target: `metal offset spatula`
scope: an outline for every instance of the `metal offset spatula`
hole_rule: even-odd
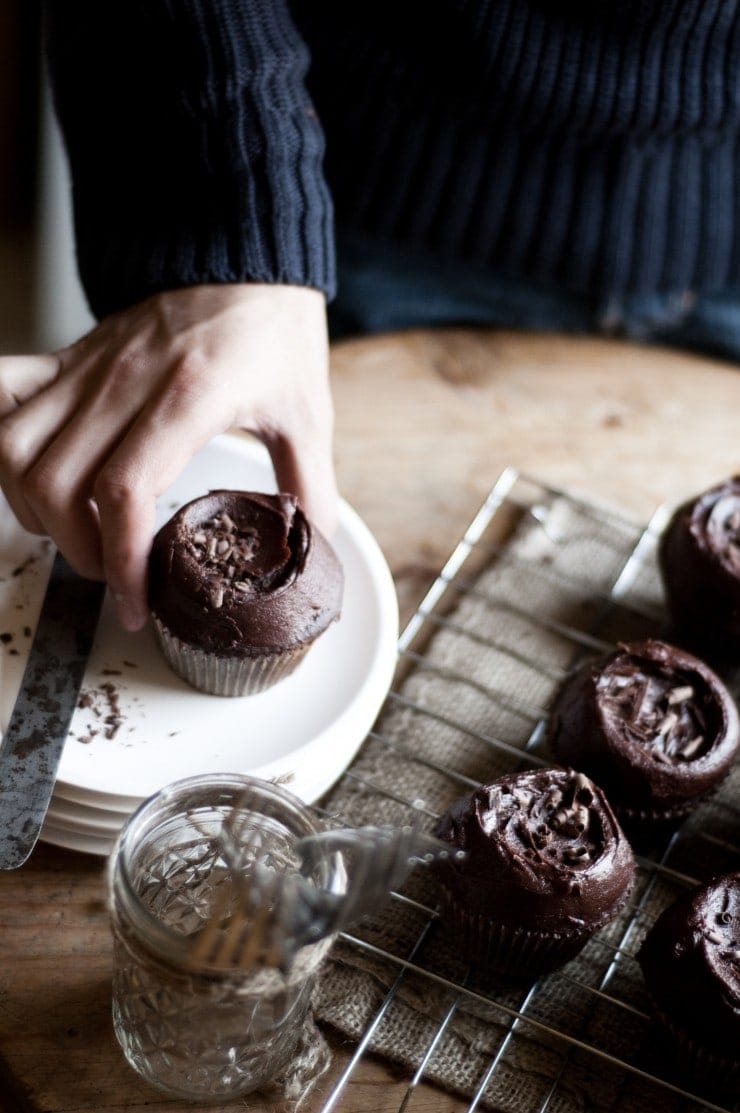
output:
[[[301,838],[291,849],[299,868],[285,872],[271,867],[259,854],[246,864],[232,863],[232,888],[216,906],[200,932],[194,938],[191,956],[193,965],[204,964],[245,969],[269,964],[287,971],[300,948],[334,934],[375,909],[386,899],[391,889],[398,887],[417,863],[429,863],[454,853],[448,844],[408,826],[400,828],[386,827],[341,828]],[[332,892],[318,887],[308,877],[324,857],[340,853],[345,861],[348,878],[345,892]],[[252,844],[248,838],[244,844],[247,859]]]
[[[105,584],[84,579],[75,572],[58,552],[53,563],[35,634],[20,687],[7,729],[0,743],[0,870],[16,869],[26,861],[35,845],[49,805],[59,764],[94,639],[105,589]]]

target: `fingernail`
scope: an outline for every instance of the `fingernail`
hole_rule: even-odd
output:
[[[116,608],[119,620],[124,629],[130,632],[135,632],[141,629],[146,624],[147,618],[147,613],[134,605],[127,600],[125,596],[114,594],[114,599],[116,603]]]

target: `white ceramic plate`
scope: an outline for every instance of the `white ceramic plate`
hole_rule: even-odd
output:
[[[110,837],[97,835],[86,832],[70,830],[59,828],[47,821],[42,828],[40,838],[47,843],[69,849],[95,855],[107,856],[112,850],[115,843],[115,836]]]
[[[55,794],[48,809],[47,821],[57,828],[84,831],[104,835],[116,835],[131,812],[114,812],[60,800]]]
[[[375,539],[355,512],[342,502],[337,532],[331,540],[346,572],[342,617],[317,641],[296,672],[265,693],[239,699],[212,697],[194,691],[171,672],[158,651],[151,629],[132,635],[119,628],[107,598],[83,685],[90,707],[76,709],[60,766],[54,799],[114,814],[112,823],[165,784],[189,775],[211,772],[248,772],[264,778],[285,777],[290,788],[309,803],[319,797],[342,773],[371,727],[387,691],[395,668],[398,627],[397,601],[390,572]],[[22,531],[4,503],[0,507],[0,725],[7,722],[19,686],[52,555],[50,545]],[[195,456],[179,479],[158,502],[158,518],[161,523],[180,505],[216,486],[275,491],[275,481],[267,453],[261,445],[245,437],[226,435],[217,438]]]

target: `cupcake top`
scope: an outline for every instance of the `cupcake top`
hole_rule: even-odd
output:
[[[718,1054],[740,1059],[740,872],[734,872],[714,879],[702,887],[684,895],[662,913],[646,937],[638,956],[650,997],[663,1018],[698,1038],[700,1042]]]
[[[313,641],[340,613],[344,575],[332,547],[306,518],[292,495],[216,490],[183,506],[159,531],[154,539],[149,562],[149,603],[154,614],[181,640],[221,655],[279,651]]]
[[[678,627],[686,630],[697,644],[702,645],[710,656],[713,649],[720,656],[726,656],[728,651],[740,652],[740,476],[734,476],[682,504],[674,513],[662,536],[659,551],[659,564],[673,621]]]
[[[712,557],[725,573],[736,580],[740,580],[740,475],[725,481],[684,504],[678,511],[678,519],[686,530],[697,548]]]
[[[606,922],[625,901],[631,889],[634,872],[633,854],[601,790],[582,774],[569,770],[544,769],[507,776],[480,788],[457,803],[438,823],[435,834],[466,853],[462,862],[454,859],[440,863],[440,877],[457,903],[464,903],[471,915],[481,915],[498,922],[535,931],[566,931]]]
[[[643,642],[624,644],[611,654],[583,667],[566,681],[553,706],[550,718],[550,740],[558,758],[585,770],[602,785],[619,814],[624,810],[673,808],[702,796],[728,772],[740,742],[739,716],[733,700],[723,683],[705,663],[683,650],[651,638]]]

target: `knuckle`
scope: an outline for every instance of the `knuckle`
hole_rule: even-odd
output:
[[[62,505],[64,501],[64,490],[57,471],[44,465],[40,464],[31,469],[24,478],[22,484],[22,490],[27,502],[38,512],[42,514],[57,511]]]
[[[112,383],[119,383],[125,387],[129,387],[134,382],[139,380],[146,369],[146,361],[136,347],[129,347],[117,353],[113,367]]]
[[[138,352],[132,350],[119,353],[110,368],[106,369],[104,364],[91,364],[88,374],[93,377],[97,385],[96,388],[110,405],[116,406],[130,400],[132,396],[137,396],[141,390],[141,384],[149,379],[148,369],[145,361]]]
[[[169,383],[169,392],[172,399],[176,404],[185,405],[202,401],[208,382],[208,368],[206,359],[198,352],[190,351],[181,357],[173,369]]]
[[[101,470],[94,484],[94,496],[98,504],[102,504],[116,512],[121,512],[137,501],[139,485],[134,474],[127,468],[120,465],[109,464]]]

